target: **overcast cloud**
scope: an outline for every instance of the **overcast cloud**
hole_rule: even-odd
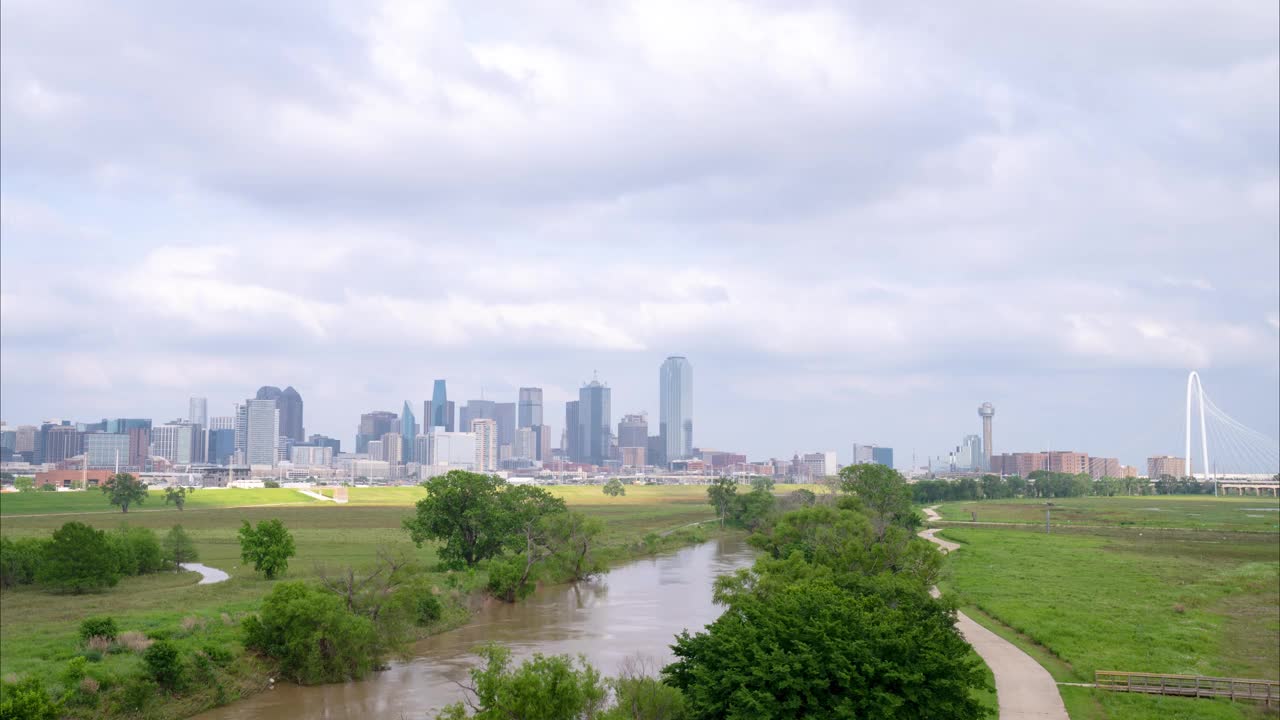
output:
[[[266,384],[296,386],[306,401],[306,429],[351,440],[360,412],[422,403],[436,377],[448,378],[452,398],[513,399],[518,385],[545,387],[548,422],[560,433],[564,403],[594,371],[613,387],[613,412],[657,411],[657,367],[667,354],[687,354],[695,368],[695,444],[765,457],[834,448],[846,462],[853,441],[894,445],[899,466],[944,451],[978,428],[977,403],[996,403],[996,451],[1072,448],[1137,464],[1150,454],[1181,453],[1182,380],[1195,367],[1219,406],[1272,438],[1280,434],[1280,19],[1276,2],[1019,3],[619,2],[154,3],[5,0],[0,11],[0,364],[0,412],[7,422],[185,414],[187,395],[207,395],[214,415]]]

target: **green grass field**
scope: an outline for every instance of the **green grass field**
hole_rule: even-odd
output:
[[[1102,526],[1193,529],[1203,530],[1208,529],[1274,533],[1280,530],[1280,499],[1273,497],[1142,496],[1138,497],[1088,497],[1052,499],[1051,524],[1067,526]],[[944,503],[937,508],[944,520],[971,521],[971,513],[976,513],[978,522],[1044,524],[1046,501],[1024,499]]]
[[[0,517],[33,514],[75,513],[120,513],[119,509],[108,504],[105,495],[99,490],[63,492],[28,492],[0,494]],[[291,489],[222,489],[218,488],[195,492],[187,496],[186,505],[188,509],[291,504],[302,505],[322,502]],[[165,505],[163,491],[153,490],[148,493],[148,499],[141,505],[131,506],[129,516],[150,512],[177,512],[173,507]]]
[[[1251,519],[1241,520],[1237,499],[1138,498],[1090,498],[1076,507],[1091,522],[1055,527],[1052,535],[1031,527],[947,526],[942,535],[965,545],[947,559],[945,589],[957,592],[962,606],[980,622],[1023,645],[1061,682],[1092,682],[1094,670],[1121,670],[1277,679],[1280,674],[1280,533],[1256,531]],[[1062,693],[1073,720],[1184,718],[1246,718],[1258,716],[1253,706],[1200,700],[1123,695],[1067,686]],[[1160,530],[1122,525],[1146,507],[1158,507],[1181,522],[1198,522],[1195,530]],[[1019,522],[1027,503],[979,503],[979,521],[997,505],[1008,522]]]

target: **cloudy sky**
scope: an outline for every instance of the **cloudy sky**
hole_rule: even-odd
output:
[[[996,451],[1072,448],[1140,464],[1149,453],[1180,453],[1185,371],[1198,367],[1216,404],[1274,438],[1280,418],[1280,41],[1276,2],[1241,1],[881,3],[761,2],[607,2],[165,3],[4,0],[0,22],[0,218],[0,413],[7,422],[185,414],[188,395],[206,395],[216,415],[264,384],[295,385],[306,401],[306,429],[351,440],[360,411],[422,404],[435,377],[447,377],[453,398],[513,399],[518,385],[545,387],[548,420],[559,434],[565,401],[595,372],[613,388],[613,415],[647,409],[656,426],[658,366],[667,354],[687,354],[695,368],[695,444],[765,457],[834,448],[846,462],[853,441],[893,445],[899,466],[942,452],[979,427],[977,404],[996,403]]]

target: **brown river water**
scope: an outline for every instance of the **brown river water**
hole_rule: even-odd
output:
[[[519,604],[490,603],[480,610],[467,626],[423,640],[413,647],[413,658],[358,682],[308,687],[284,684],[237,702],[196,716],[197,720],[378,719],[433,720],[441,707],[464,698],[457,682],[466,681],[477,659],[472,650],[482,643],[497,642],[509,646],[518,660],[536,653],[583,655],[605,675],[615,675],[620,662],[629,657],[645,656],[659,667],[672,659],[669,646],[681,630],[697,631],[720,615],[722,608],[711,601],[714,578],[750,564],[754,555],[744,541],[734,539],[712,541],[653,558],[630,562],[610,571],[598,581],[542,588]]]

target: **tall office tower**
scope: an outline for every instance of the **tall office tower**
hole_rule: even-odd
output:
[[[29,453],[33,452],[35,448],[36,436],[40,429],[33,425],[21,425],[16,428],[15,435],[15,444],[14,449],[15,453]]]
[[[610,455],[611,423],[611,390],[606,386],[594,380],[580,389],[578,407],[580,435],[579,446],[583,462],[596,465],[604,465]]]
[[[385,433],[381,440],[383,453],[386,460],[394,465],[402,464],[404,455],[404,448],[403,450],[404,438],[398,431]]]
[[[127,467],[129,460],[129,435],[124,433],[104,433],[89,433],[84,436],[84,450],[86,457],[87,467],[101,469],[106,468]]]
[[[247,414],[248,408],[246,404],[236,404],[234,418],[234,438],[235,456],[232,464],[238,463],[243,464],[247,462],[247,447],[248,419]]]
[[[518,428],[536,427],[543,424],[542,389],[534,387],[521,387],[518,392],[519,407],[518,412]]]
[[[394,413],[387,411],[374,411],[362,414],[356,438],[356,453],[368,453],[368,442],[378,440],[386,433],[391,431],[393,422],[399,420]]]
[[[581,462],[582,454],[580,440],[580,402],[576,401],[566,401],[565,410],[565,431],[562,446],[563,455],[573,462]]]
[[[403,406],[400,422],[401,452],[400,461],[406,463],[417,461],[415,454],[415,439],[418,433],[418,426],[408,401],[406,400]]]
[[[83,433],[79,432],[74,426],[64,425],[51,425],[44,431],[43,462],[50,463],[56,463],[80,455],[82,451]]]
[[[535,450],[536,454],[534,459],[541,461],[549,461],[551,458],[551,428],[547,425],[539,425],[532,428],[535,432]]]
[[[176,421],[152,427],[150,455],[163,458],[176,465],[186,465],[202,462],[205,456],[203,432],[199,426],[188,421],[174,420]]]
[[[307,444],[311,445],[331,448],[334,456],[341,452],[341,440],[318,434],[313,434],[308,437]]]
[[[685,357],[672,355],[665,360],[660,369],[659,435],[664,437],[665,453],[667,462],[688,457],[692,450],[692,366]]]
[[[646,417],[642,414],[628,414],[623,417],[618,426],[618,448],[647,448],[648,440],[648,427]]]
[[[536,435],[534,429],[529,427],[524,427],[516,429],[515,438],[512,447],[511,457],[516,458],[530,460],[536,459],[537,450],[536,447]]]
[[[212,428],[207,433],[206,454],[207,462],[217,465],[231,465],[235,455],[234,429]]]
[[[979,436],[970,434],[965,436],[960,447],[957,464],[960,469],[974,471],[983,471],[989,466],[983,451],[982,440]]]
[[[446,422],[445,427],[447,432],[454,432],[457,430],[455,422],[457,415],[456,416],[455,402],[450,400],[445,403],[445,410],[446,414],[445,418]]]
[[[304,403],[299,393],[290,385],[279,396],[276,400],[281,416],[280,434],[296,443],[301,443],[305,442],[304,419]]]
[[[991,459],[993,450],[992,429],[992,420],[995,412],[994,407],[990,402],[984,402],[978,409],[978,414],[982,418],[983,430],[983,465],[979,470],[988,471],[991,467]]]
[[[278,399],[282,393],[280,388],[273,386],[263,386],[258,389],[254,399],[261,400],[270,400],[274,401]]]
[[[207,406],[207,399],[204,397],[198,397],[194,396],[189,399],[189,408],[188,421],[202,427],[208,427]]]
[[[475,437],[475,470],[479,472],[490,472],[496,469],[498,460],[497,425],[496,421],[489,419],[472,419],[470,431]]]
[[[514,444],[517,416],[517,403],[495,403],[495,419],[498,429],[498,446],[510,446]]]
[[[490,419],[497,420],[497,405],[494,401],[482,400],[470,400],[461,408],[459,427],[463,428],[463,432],[468,432],[470,427],[470,421],[477,419]]]
[[[245,457],[247,465],[276,466],[279,457],[280,435],[280,414],[275,399],[254,399],[245,401]]]
[[[385,461],[386,457],[384,449],[383,440],[371,440],[367,442],[366,447],[369,460],[378,461]]]
[[[448,431],[453,431],[453,419],[449,416],[449,412],[446,385],[446,380],[437,378],[434,382],[431,405],[430,426],[435,427],[444,427]]]
[[[664,438],[660,435],[653,435],[648,437],[646,448],[646,462],[651,465],[660,466],[664,466],[668,464],[665,457],[665,445]]]
[[[234,430],[235,425],[234,416],[213,416],[208,418],[208,424],[207,426],[209,430]]]

